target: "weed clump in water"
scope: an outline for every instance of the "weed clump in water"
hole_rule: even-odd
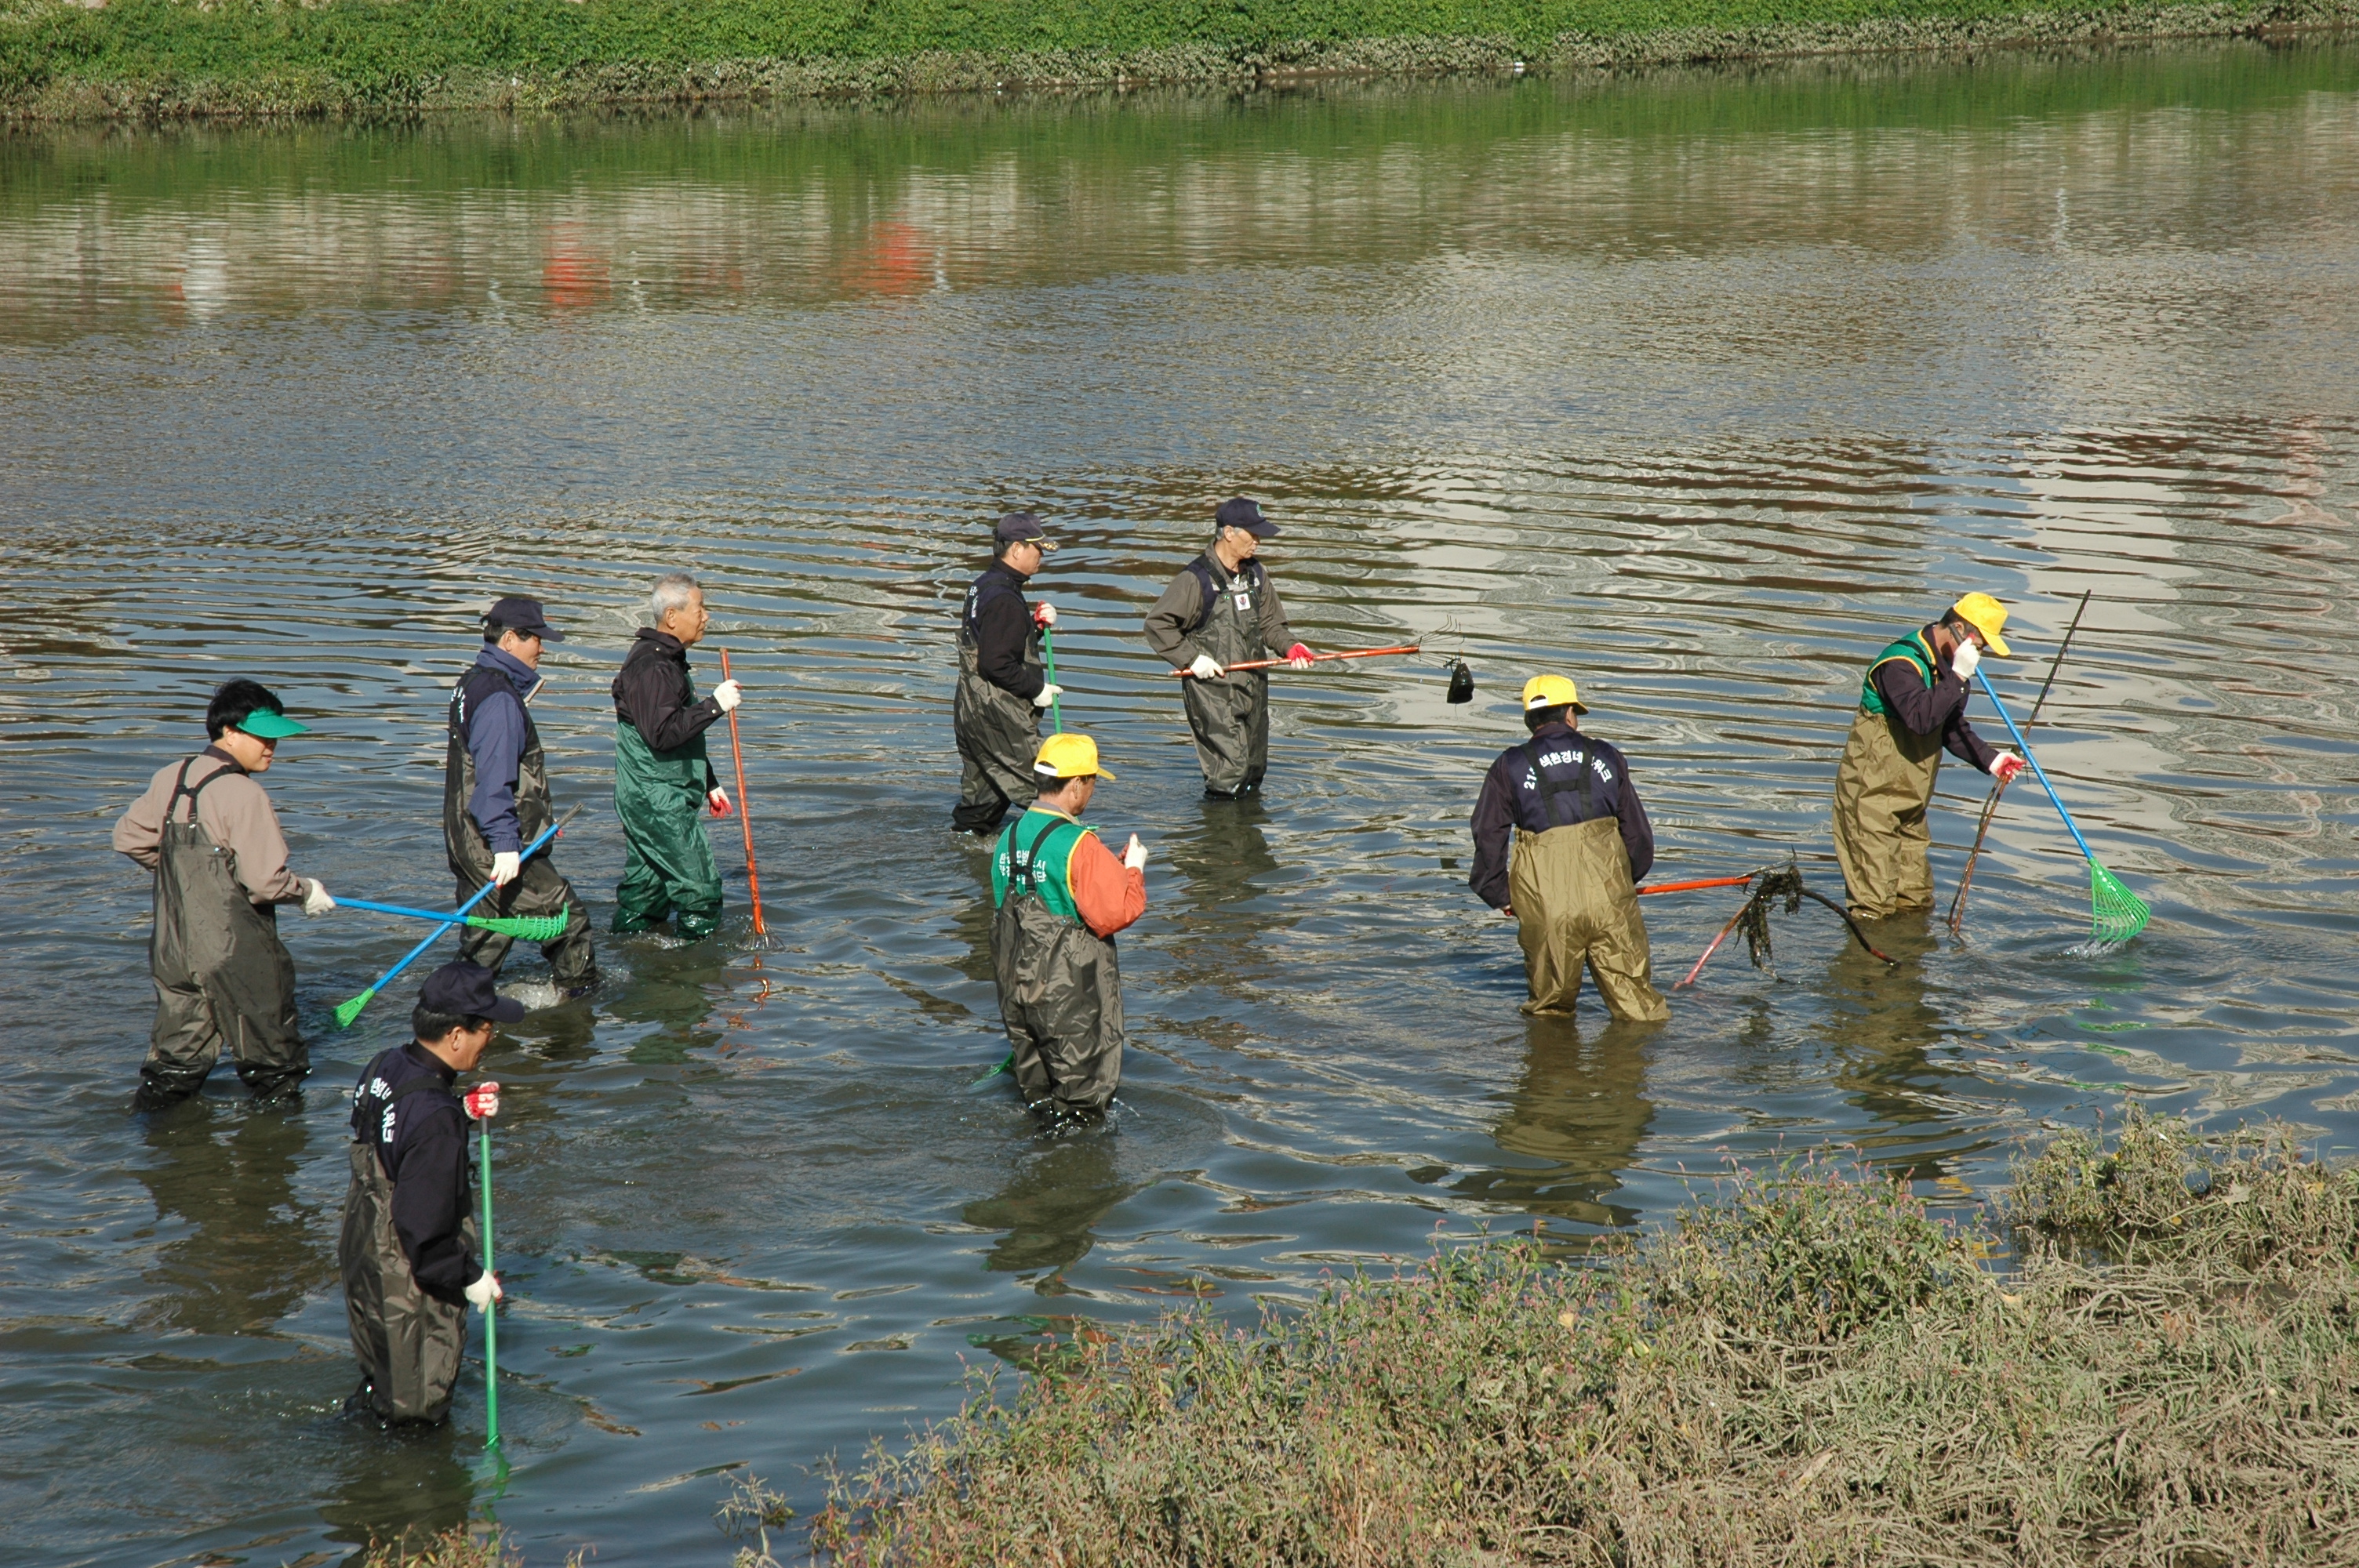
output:
[[[1183,1313],[1149,1330],[1076,1339],[1003,1400],[988,1378],[962,1414],[835,1482],[811,1545],[838,1564],[1385,1564],[1763,1563],[2174,1564],[2347,1562],[2359,1531],[2359,1275],[2353,1263],[2359,1185],[2267,1136],[2207,1145],[2183,1128],[2136,1119],[2110,1142],[2070,1136],[2022,1167],[2015,1198],[1982,1220],[1945,1223],[1898,1184],[1810,1162],[1734,1182],[1652,1242],[1590,1267],[1560,1265],[1527,1242],[1446,1251],[1406,1277],[1340,1281],[1304,1309],[1271,1311],[1248,1330]],[[2011,1271],[1994,1266],[2006,1235],[2017,1238]]]

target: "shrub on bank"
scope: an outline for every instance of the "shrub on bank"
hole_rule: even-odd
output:
[[[960,1416],[837,1483],[812,1544],[840,1564],[1465,1564],[1496,1563],[2299,1563],[2350,1562],[2359,1530],[2359,1281],[2353,1261],[2355,1182],[2271,1141],[2208,1147],[2180,1128],[2134,1120],[2111,1144],[2068,1137],[2026,1168],[1999,1225],[2021,1244],[2012,1272],[1991,1268],[2000,1232],[1938,1220],[1902,1187],[1807,1166],[1736,1184],[1649,1247],[1592,1267],[1559,1266],[1526,1242],[1458,1249],[1398,1280],[1352,1279],[1246,1331],[1190,1313],[1149,1330],[1063,1346],[1006,1402],[986,1386]]]

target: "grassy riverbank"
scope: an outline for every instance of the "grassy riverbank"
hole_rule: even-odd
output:
[[[2359,22],[2359,0],[2124,0],[2031,10],[2017,0],[1005,0],[984,5],[938,0],[0,0],[0,115],[39,120],[349,114],[1053,85],[1254,81],[1288,73],[1543,70],[1824,51],[1924,49],[2336,27]]]
[[[2359,1180],[2268,1142],[2205,1148],[2179,1129],[2135,1122],[2109,1146],[2070,1136],[2025,1168],[1995,1229],[1946,1223],[1887,1184],[1809,1169],[1734,1188],[1643,1250],[1593,1268],[1562,1268],[1513,1243],[1449,1254],[1407,1280],[1339,1284],[1313,1306],[1235,1332],[1201,1314],[1065,1348],[1005,1403],[982,1394],[962,1415],[838,1487],[813,1544],[842,1564],[1385,1564],[1756,1563],[2196,1564],[2347,1563],[2359,1534]],[[2003,1232],[2017,1247],[2014,1269],[1989,1266]]]

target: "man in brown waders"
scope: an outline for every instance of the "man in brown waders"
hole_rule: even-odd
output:
[[[1906,910],[1930,908],[1933,899],[1928,813],[1943,748],[2004,783],[2026,766],[2019,755],[1987,745],[1965,721],[1964,709],[1983,648],[2005,658],[2010,651],[2001,633],[2008,612],[1994,598],[1977,591],[1962,597],[1940,620],[1887,645],[1874,660],[1862,683],[1857,711],[1840,764],[1833,796],[1833,836],[1851,913],[1857,918],[1884,918]]]
[[[1144,620],[1148,647],[1189,676],[1183,682],[1183,704],[1199,753],[1206,798],[1224,799],[1258,791],[1266,771],[1268,742],[1268,677],[1266,669],[1230,673],[1227,665],[1270,657],[1279,646],[1293,668],[1309,668],[1312,650],[1294,639],[1274,587],[1256,557],[1260,541],[1279,532],[1253,501],[1239,496],[1217,508],[1212,544],[1173,579]]]
[[[1014,513],[1000,519],[994,532],[995,560],[971,585],[962,611],[957,641],[960,670],[954,698],[954,737],[962,765],[962,794],[951,816],[954,829],[981,834],[996,830],[1010,808],[1027,806],[1035,793],[1030,769],[1038,745],[1039,717],[1057,700],[1062,688],[1048,684],[1043,668],[1043,634],[1057,620],[1053,604],[1028,604],[1022,589],[1057,546],[1032,513]]]
[[[364,1379],[344,1409],[391,1422],[439,1422],[446,1416],[462,1355],[466,1306],[487,1312],[505,1294],[496,1278],[483,1268],[469,1179],[467,1120],[498,1114],[498,1084],[485,1081],[461,1098],[451,1092],[458,1075],[473,1070],[491,1040],[495,1022],[516,1022],[527,1012],[521,1002],[497,995],[492,971],[459,959],[429,976],[412,1015],[413,1042],[381,1053],[364,1069],[353,1092],[351,1178],[339,1250],[350,1335]]]
[[[227,1045],[238,1075],[258,1101],[294,1096],[309,1069],[308,1050],[296,1027],[293,961],[277,933],[276,904],[299,902],[306,914],[323,914],[335,904],[320,882],[289,873],[286,843],[268,796],[254,776],[270,769],[278,740],[309,731],[285,716],[280,699],[255,681],[235,678],[213,693],[205,722],[212,743],[197,755],[162,768],[114,829],[113,847],[155,874],[150,968],[158,1003],[134,1109],[155,1110],[195,1094]]]
[[[1134,833],[1119,860],[1080,819],[1092,799],[1102,770],[1093,739],[1069,731],[1045,740],[1034,765],[1038,798],[1001,833],[993,861],[995,974],[1016,1082],[1028,1106],[1063,1119],[1101,1114],[1119,1088],[1124,1014],[1114,935],[1143,914],[1145,849]]]
[[[1610,744],[1578,733],[1577,717],[1586,712],[1571,679],[1540,675],[1525,683],[1522,697],[1530,741],[1505,751],[1487,773],[1472,820],[1475,851],[1469,886],[1488,904],[1517,919],[1530,995],[1522,1011],[1534,1014],[1571,1013],[1585,962],[1600,997],[1617,1021],[1660,1021],[1669,1017],[1667,1002],[1652,983],[1648,936],[1636,901],[1635,882],[1651,869],[1655,853],[1651,827],[1622,755]]]

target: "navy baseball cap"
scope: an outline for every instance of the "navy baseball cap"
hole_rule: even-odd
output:
[[[501,1022],[518,1022],[528,1011],[523,1002],[498,995],[493,971],[467,960],[456,960],[436,970],[424,981],[419,997],[420,1005],[445,1015],[480,1017]]]
[[[1223,503],[1215,514],[1216,528],[1232,527],[1240,528],[1259,538],[1275,536],[1279,531],[1276,524],[1267,521],[1256,502],[1237,496]]]
[[[512,630],[538,636],[544,643],[556,643],[564,641],[564,635],[548,622],[540,600],[527,596],[506,596],[498,600],[491,606],[484,618],[487,623],[495,622]]]
[[[1045,529],[1036,515],[1027,512],[1017,512],[1002,516],[995,529],[995,539],[1003,542],[1037,542],[1044,553],[1055,551],[1057,544],[1048,537]]]

